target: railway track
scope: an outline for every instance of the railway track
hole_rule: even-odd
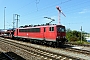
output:
[[[7,53],[4,52],[7,52],[1,49],[0,50],[0,60],[13,60],[12,56],[11,58]]]
[[[78,53],[87,54],[85,55],[90,55],[90,51],[80,49],[72,48],[66,48],[66,50],[73,51]]]
[[[41,49],[40,48],[32,47],[32,46],[24,45],[24,44],[22,44],[12,41],[6,39],[5,41],[3,37],[0,41],[2,44],[8,44],[14,46],[14,47],[17,47],[17,51],[19,51],[19,54],[20,52],[23,51],[23,54],[25,54],[26,53],[27,54],[28,53],[28,56],[29,54],[32,55],[32,56],[37,57],[41,60],[83,60],[84,59],[78,58],[78,57],[71,57],[71,56],[63,55],[64,54],[55,53],[47,50]],[[26,58],[26,59],[28,59]],[[27,55],[26,55],[27,56]],[[29,56],[30,57],[30,56]],[[25,58],[25,57],[24,57]],[[30,59],[30,58],[29,59]]]
[[[12,60],[14,59],[7,54],[2,52],[1,54],[0,52],[0,60]]]
[[[0,55],[0,60],[26,60],[21,57],[12,52],[9,52],[5,53],[1,52]]]
[[[67,47],[69,45],[65,45],[64,48],[64,50],[73,51],[74,52],[81,53],[86,55],[90,55],[90,51],[88,50],[83,49],[81,48],[82,49],[79,48]],[[59,49],[61,49],[60,47]]]
[[[69,42],[65,44],[70,45],[75,45],[79,46],[90,47],[90,44],[83,44],[71,43]]]

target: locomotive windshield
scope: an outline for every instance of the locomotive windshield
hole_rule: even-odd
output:
[[[65,32],[65,28],[63,27],[57,27],[57,31],[60,32]]]

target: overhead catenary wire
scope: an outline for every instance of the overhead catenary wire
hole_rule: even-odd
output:
[[[59,5],[62,4],[72,1],[73,0],[68,0],[55,4],[51,5],[47,7],[41,8],[41,10],[39,8],[39,11],[41,11],[48,9],[53,6],[55,6],[59,4]],[[26,16],[32,13],[35,13],[37,11],[32,11],[34,12],[27,13],[23,16]],[[75,6],[68,7],[70,6],[66,7],[65,9],[69,9],[70,8]],[[20,8],[19,9],[23,8],[22,7],[26,7],[26,5],[23,6]],[[80,5],[78,3],[75,5]],[[90,1],[85,1],[88,2]],[[80,4],[82,4],[81,2]],[[75,8],[74,10],[76,10]],[[68,12],[70,12],[69,10]],[[84,1],[84,3],[85,3],[85,2]],[[29,2],[29,4],[30,4],[30,3]],[[27,5],[28,5],[28,4],[27,3]],[[17,8],[17,10],[18,10],[18,9]]]
[[[11,11],[14,12],[18,11],[18,12],[22,10],[20,9],[23,9],[27,6],[31,4],[33,3],[31,2],[35,2],[34,1],[30,2],[24,5],[19,8],[15,9],[17,10]]]
[[[55,4],[54,2],[54,4],[50,3],[53,4],[46,7],[42,7],[44,8],[38,9],[38,11],[40,11],[41,12],[42,11],[43,13],[43,10],[47,10],[52,8],[50,7],[54,7],[59,4],[63,4],[71,1],[72,0],[65,0],[67,1],[60,2]],[[36,9],[35,11],[34,9],[34,11],[26,13],[24,16],[26,16],[32,13],[36,13],[37,11]]]
[[[77,8],[72,9],[72,11],[69,11],[67,10],[65,11],[65,13],[71,13],[72,12],[78,10]],[[70,9],[70,8],[75,6],[68,7],[64,9]],[[43,13],[43,10],[38,10]],[[76,4],[78,6],[79,4],[82,4],[82,3]],[[26,14],[26,17],[30,13]],[[48,8],[44,10],[50,9]],[[44,14],[47,14],[47,13],[44,13]],[[88,1],[86,1],[87,3]],[[85,3],[84,1],[83,3]],[[38,17],[39,15],[37,16]],[[35,19],[35,16],[34,19]],[[34,13],[35,11],[33,13]],[[50,12],[51,13],[51,11]],[[45,11],[44,11],[45,12]],[[53,11],[52,11],[53,12]],[[49,12],[48,13],[49,13]]]
[[[58,4],[54,4],[43,8],[37,10],[45,14],[44,12],[45,10],[46,12],[49,8],[50,10],[50,7],[55,6],[59,4],[60,4],[66,3],[72,0],[66,0],[66,1],[58,3]],[[32,13],[36,13],[38,11],[34,11],[27,13],[24,15],[22,16],[27,16]],[[54,8],[55,8],[56,7],[54,7]],[[37,17],[38,17],[38,16],[37,15]],[[34,16],[34,18],[35,18],[35,17]],[[27,19],[28,19],[28,18],[27,17]],[[43,10],[44,10],[44,11],[43,11]]]
[[[32,17],[33,20],[36,20],[38,18],[42,18],[38,16],[46,15],[47,13],[47,11],[45,14],[45,10],[46,11],[49,9],[51,8],[49,7],[55,6],[59,4],[59,6],[65,4],[66,3],[68,2],[61,2],[59,3],[55,3],[57,4],[50,5],[46,7],[40,8],[42,9],[38,9],[38,11],[40,11],[44,14],[40,14],[33,17],[35,18]],[[76,8],[71,9],[72,11],[67,10],[70,9],[70,8],[75,6],[74,5],[72,6],[73,5],[66,7],[61,8],[63,9],[61,10],[68,9],[63,13],[68,14],[68,13],[71,14],[73,12],[79,10]],[[22,16],[26,16],[30,15],[32,13],[36,13],[36,10],[33,11],[29,12],[31,13],[26,13]],[[80,2],[75,5],[76,6],[78,6],[83,4],[90,1],[83,1],[82,3]],[[53,11],[49,11],[48,14],[51,14],[49,13],[55,14],[51,12],[55,12]],[[69,2],[73,0],[67,0]],[[29,18],[27,16],[27,19],[26,20]],[[83,5],[82,9],[84,7]],[[20,8],[19,12],[21,10]],[[79,6],[78,8],[80,8]],[[61,3],[61,4],[60,5],[60,3]],[[26,7],[26,6],[25,5],[25,7]],[[61,6],[61,7],[62,7],[63,6]],[[44,11],[43,12],[43,10],[44,10]]]
[[[38,5],[40,1],[41,0],[37,1],[39,0],[36,0],[36,7],[38,12]]]

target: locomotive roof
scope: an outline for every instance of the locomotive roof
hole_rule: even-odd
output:
[[[32,28],[36,28],[45,27],[49,27],[60,26],[65,27],[62,25],[45,25],[43,26],[35,26],[29,27],[19,28],[17,29],[21,29]]]

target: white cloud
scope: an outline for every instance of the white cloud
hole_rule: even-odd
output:
[[[86,9],[83,9],[83,10],[78,13],[80,14],[89,13],[90,11],[90,10]]]

